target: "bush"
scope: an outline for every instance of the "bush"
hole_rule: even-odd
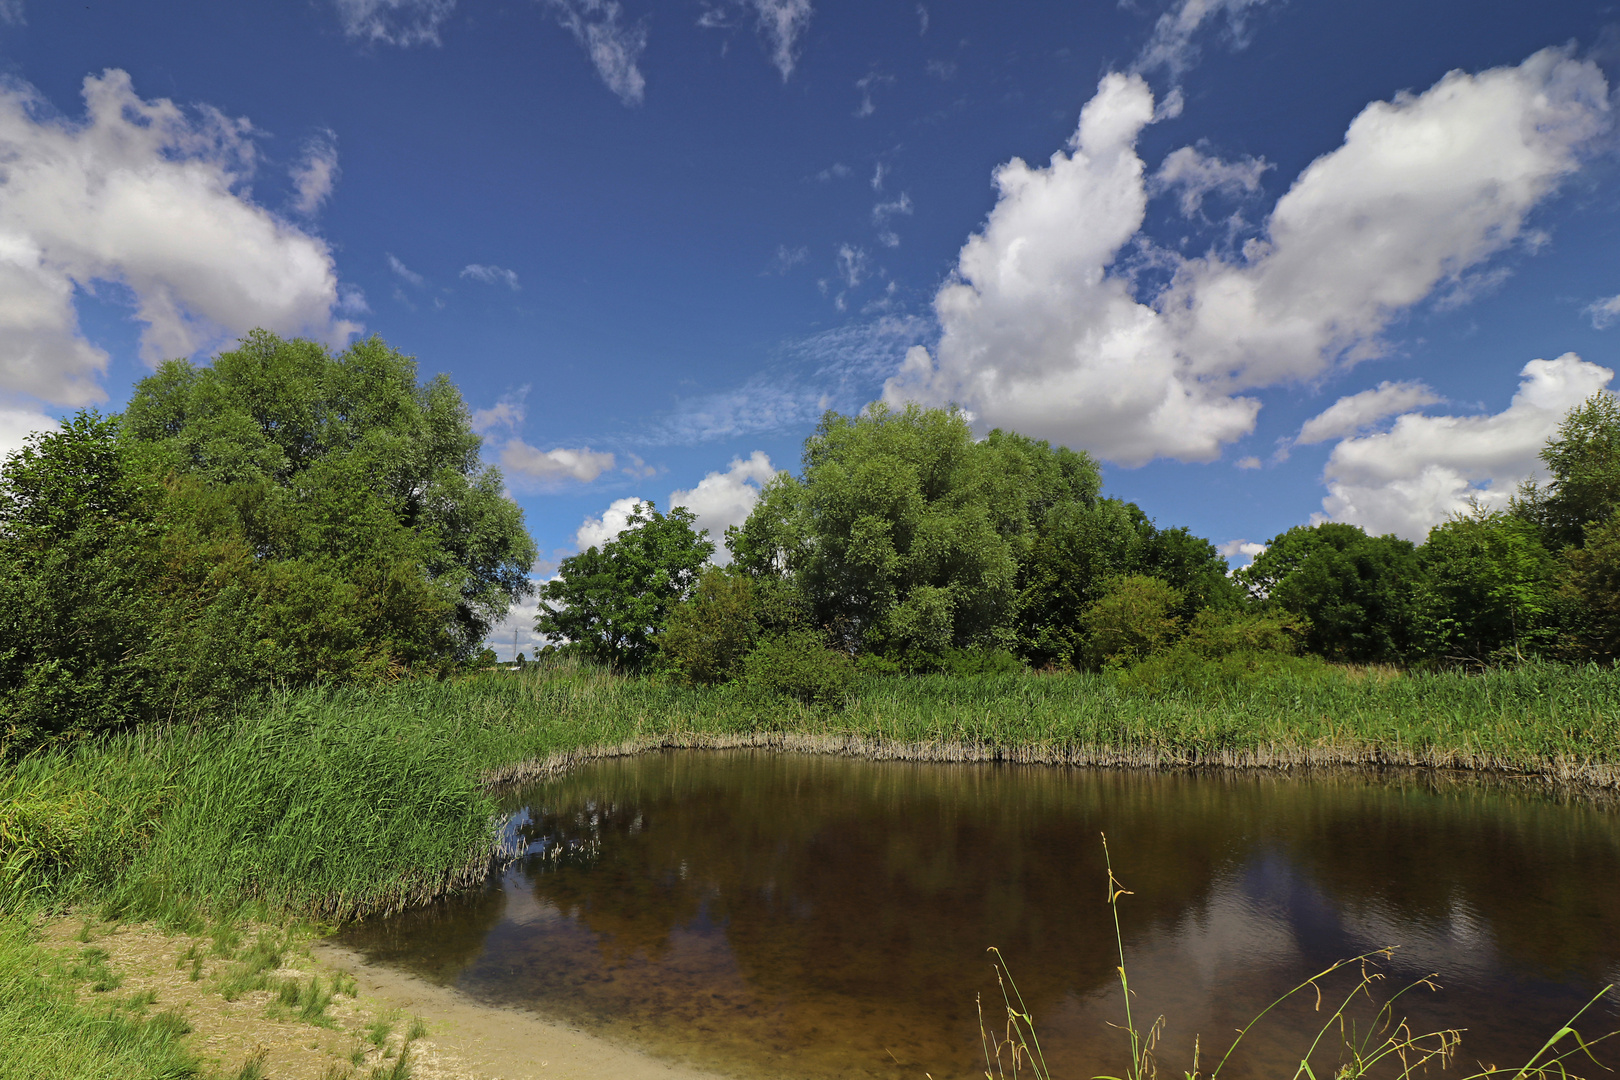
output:
[[[1112,579],[1102,597],[1087,607],[1080,617],[1085,636],[1087,661],[1095,667],[1112,667],[1130,664],[1166,647],[1180,635],[1182,621],[1174,614],[1185,598],[1181,592],[1160,579],[1142,575],[1127,575]]]
[[[820,635],[812,631],[798,630],[767,638],[748,653],[743,663],[745,680],[748,684],[811,704],[831,704],[841,702],[847,693],[854,674],[854,666],[847,655],[826,647]]]
[[[1183,644],[1149,657],[1128,668],[1117,668],[1108,673],[1115,686],[1125,691],[1158,695],[1179,692],[1201,695],[1234,689],[1245,684],[1265,685],[1283,677],[1313,681],[1345,677],[1344,670],[1314,655],[1297,656],[1275,651],[1242,650],[1219,654],[1202,654]]]
[[[754,609],[753,583],[746,576],[711,567],[704,571],[692,596],[672,609],[658,642],[663,668],[682,681],[694,684],[714,684],[728,681],[741,674],[744,660],[759,634]]]
[[[1196,615],[1181,646],[1197,656],[1212,659],[1238,654],[1271,654],[1287,656],[1297,653],[1309,629],[1309,624],[1298,617],[1285,612],[1258,614],[1244,612],[1219,612],[1205,608]]]

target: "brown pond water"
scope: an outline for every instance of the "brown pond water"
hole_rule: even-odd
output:
[[[1120,911],[1137,1023],[1166,1016],[1158,1057],[1167,1076],[1187,1070],[1200,1032],[1206,1073],[1238,1029],[1289,986],[1340,958],[1394,944],[1382,992],[1438,971],[1440,991],[1417,990],[1401,999],[1415,1027],[1466,1027],[1459,1066],[1522,1064],[1559,1025],[1620,972],[1620,812],[1448,777],[1169,773],[881,762],[757,752],[682,751],[595,762],[508,800],[530,852],[481,893],[348,929],[341,940],[366,956],[496,1004],[532,1009],[706,1068],[752,1077],[982,1077],[975,994],[1001,1005],[985,947],[999,946],[1030,1010],[1055,1076],[1123,1075],[1129,1060],[1118,979],[1100,834],[1106,833],[1125,896]],[[1324,1017],[1309,996],[1268,1016],[1221,1075],[1289,1077]],[[1620,1001],[1612,994],[1586,1015],[1589,1035],[1620,1028]],[[1338,1045],[1331,1037],[1312,1063],[1330,1076]]]

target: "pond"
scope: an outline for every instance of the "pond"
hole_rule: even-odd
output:
[[[1380,997],[1434,972],[1439,990],[1420,988],[1399,999],[1416,1029],[1465,1028],[1458,1066],[1517,1065],[1607,983],[1620,980],[1620,815],[1613,808],[1443,775],[1184,773],[882,762],[761,752],[681,751],[599,761],[509,797],[527,853],[481,892],[347,930],[343,940],[373,962],[397,966],[495,1005],[527,1008],[704,1068],[748,1077],[982,1077],[977,994],[997,1030],[1006,1017],[987,947],[999,948],[1034,1020],[1049,1065],[1057,1076],[1123,1075],[1130,1060],[1123,1011],[1102,834],[1124,888],[1118,911],[1137,1026],[1166,1017],[1156,1053],[1165,1076],[1190,1070],[1197,1037],[1206,1074],[1235,1033],[1282,992],[1337,960],[1390,945]],[[1221,1076],[1287,1076],[1356,975],[1330,980],[1322,1012],[1309,992],[1267,1017]],[[1584,1032],[1620,1029],[1620,1003],[1613,994],[1586,1014]],[[1364,1027],[1374,1010],[1358,1004],[1353,1017]]]

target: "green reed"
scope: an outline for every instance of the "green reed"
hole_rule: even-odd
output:
[[[195,904],[224,908],[250,902],[332,921],[397,909],[484,879],[498,832],[490,783],[534,778],[581,755],[662,746],[757,745],[898,757],[1157,766],[1392,763],[1506,770],[1612,790],[1620,787],[1620,674],[1613,668],[1532,665],[1478,675],[1352,671],[1304,662],[1246,675],[1215,666],[1140,676],[1078,675],[863,677],[840,706],[810,706],[736,685],[704,689],[620,676],[567,661],[454,681],[410,681],[376,688],[319,688],[261,698],[211,726],[123,735],[38,754],[0,774],[0,909],[88,900],[107,903],[112,913],[175,914]]]

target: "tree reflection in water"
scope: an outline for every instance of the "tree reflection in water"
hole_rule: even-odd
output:
[[[587,1022],[701,1064],[775,1075],[935,1077],[973,1073],[978,1049],[974,993],[995,991],[985,948],[996,944],[1010,962],[1057,1071],[1086,1076],[1120,1065],[1124,1042],[1105,1023],[1120,1017],[1100,834],[1108,832],[1121,878],[1134,893],[1121,908],[1138,1009],[1169,1016],[1160,1058],[1173,1073],[1189,1064],[1195,1031],[1209,1049],[1307,970],[1374,946],[1400,944],[1391,983],[1440,970],[1445,991],[1412,1003],[1415,1020],[1471,1028],[1463,1053],[1501,1062],[1531,1051],[1620,963],[1620,824],[1614,811],[1438,777],[1207,775],[893,763],[762,753],[681,752],[599,762],[514,797],[531,852],[485,893],[351,930],[348,939],[368,954],[491,999]],[[1271,1020],[1231,1076],[1266,1074],[1299,1049],[1313,1016],[1308,1002]]]

